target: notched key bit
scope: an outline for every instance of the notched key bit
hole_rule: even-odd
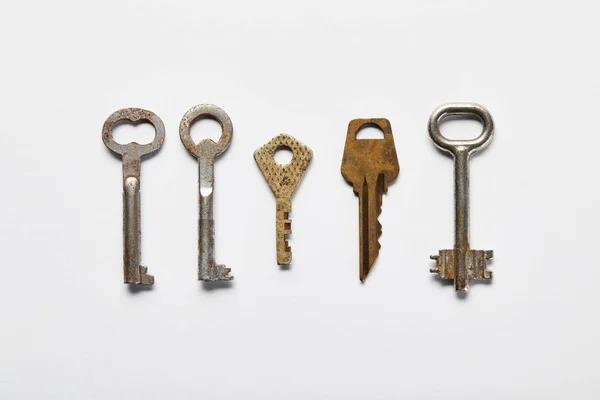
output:
[[[285,134],[280,134],[254,152],[254,158],[276,198],[276,234],[277,264],[282,265],[290,265],[292,257],[292,252],[286,237],[292,233],[289,214],[292,210],[291,201],[294,194],[312,160],[313,154],[311,149],[294,138]],[[292,160],[286,165],[279,164],[274,158],[275,151],[280,148],[288,148],[292,153]]]
[[[105,145],[112,151],[122,157],[123,169],[123,216],[124,260],[124,283],[150,285],[154,284],[154,277],[147,273],[147,267],[140,266],[141,252],[140,175],[141,158],[156,151],[164,144],[165,130],[162,120],[156,115],[150,111],[137,108],[129,108],[115,111],[104,123],[102,131],[102,138]],[[139,144],[135,142],[122,145],[114,141],[112,134],[112,129],[117,123],[124,120],[134,123],[147,122],[153,125],[156,133],[153,141],[148,144]]]
[[[198,159],[199,175],[199,239],[198,280],[205,281],[215,281],[230,280],[234,278],[229,274],[231,269],[215,262],[215,232],[213,212],[214,166],[217,157],[223,153],[229,146],[232,140],[233,130],[232,122],[224,110],[214,105],[208,104],[201,104],[193,107],[185,113],[180,123],[180,138],[183,144],[191,155]],[[222,126],[222,134],[217,143],[210,139],[205,139],[196,144],[192,139],[190,133],[191,125],[202,116],[216,120]]]
[[[359,196],[359,214],[360,246],[359,250],[360,264],[359,274],[360,280],[364,282],[378,255],[380,247],[378,239],[382,232],[382,227],[378,220],[378,216],[381,212],[382,195],[387,192],[388,184],[396,179],[400,170],[390,123],[386,118],[374,118],[372,119],[355,119],[349,123],[341,169],[344,179],[353,186],[354,193]],[[356,135],[362,127],[373,125],[382,130],[384,135],[384,139],[357,139]]]
[[[455,291],[468,292],[470,279],[487,280],[492,279],[493,273],[487,270],[487,261],[493,257],[493,250],[471,250],[469,242],[469,159],[472,154],[488,145],[492,140],[494,129],[494,123],[488,110],[481,106],[473,103],[450,103],[438,107],[431,115],[428,126],[430,136],[436,146],[442,150],[451,154],[454,158],[455,204],[455,242],[454,249],[440,250],[438,255],[430,256],[436,263],[436,267],[429,271],[436,274],[443,279],[453,279]],[[446,118],[451,116],[476,117],[483,125],[483,131],[477,138],[468,140],[450,140],[442,135],[439,128],[440,123]]]

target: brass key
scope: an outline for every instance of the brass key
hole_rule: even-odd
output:
[[[354,193],[359,197],[360,264],[359,277],[364,282],[378,255],[380,247],[378,239],[382,232],[382,227],[378,220],[378,216],[381,212],[382,195],[387,192],[388,184],[396,179],[400,170],[390,123],[386,118],[374,118],[372,119],[355,119],[349,123],[341,169],[344,179],[353,186]],[[384,135],[384,139],[357,139],[356,134],[362,127],[373,125],[381,129]]]
[[[291,264],[292,253],[287,240],[287,235],[292,233],[289,214],[292,210],[291,205],[291,200],[299,184],[312,160],[313,154],[311,149],[289,135],[280,134],[254,152],[254,158],[276,198],[276,229],[277,263],[282,266]],[[282,165],[275,161],[274,156],[275,151],[280,148],[288,148],[292,153],[292,159],[288,165]]]

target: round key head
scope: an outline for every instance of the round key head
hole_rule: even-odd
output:
[[[428,126],[430,136],[436,146],[443,150],[455,155],[459,150],[463,149],[468,151],[468,153],[472,153],[483,148],[488,145],[492,138],[494,131],[494,123],[490,113],[485,107],[474,103],[447,103],[435,109],[430,118]],[[483,127],[482,133],[476,138],[465,140],[457,140],[449,139],[442,135],[440,131],[440,125],[443,120],[453,116],[474,117],[482,123]]]
[[[157,115],[150,111],[138,108],[125,108],[115,112],[108,117],[103,126],[102,133],[102,138],[104,143],[111,151],[122,156],[125,154],[141,157],[154,152],[162,146],[165,136],[165,128],[163,122]],[[120,144],[115,141],[112,135],[112,131],[115,125],[121,121],[129,121],[132,123],[147,122],[154,126],[155,132],[154,140],[150,143],[146,144],[141,144],[134,142],[124,144]]]
[[[231,143],[233,132],[232,122],[226,112],[222,109],[214,105],[208,104],[201,104],[193,107],[186,112],[181,121],[180,126],[180,138],[183,144],[190,153],[197,158],[206,157],[210,157],[215,158],[225,151]],[[191,138],[190,129],[192,124],[197,120],[204,117],[214,119],[222,126],[222,134],[217,144],[211,139],[205,139],[196,144]]]

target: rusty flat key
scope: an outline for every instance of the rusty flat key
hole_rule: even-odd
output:
[[[191,155],[198,159],[199,175],[199,241],[198,280],[205,281],[226,281],[234,278],[230,274],[231,269],[215,262],[215,230],[213,212],[214,170],[215,159],[224,152],[230,145],[233,134],[233,128],[231,120],[224,110],[214,105],[208,104],[201,104],[193,107],[185,113],[180,123],[180,138],[183,144]],[[196,144],[192,139],[190,133],[191,125],[197,120],[204,117],[214,119],[222,126],[222,134],[217,143],[210,139],[205,139]]]
[[[147,274],[147,267],[140,266],[141,252],[140,175],[140,166],[142,157],[158,150],[164,142],[165,130],[162,120],[152,112],[137,108],[128,108],[115,111],[104,123],[102,131],[102,139],[106,146],[112,151],[122,157],[123,169],[123,212],[124,268],[124,283],[150,285],[154,284],[154,277]],[[117,122],[128,121],[132,123],[148,122],[154,126],[156,133],[153,141],[148,144],[139,144],[135,142],[122,145],[114,141],[111,131]]]
[[[292,210],[291,203],[292,198],[299,184],[312,160],[313,154],[311,149],[289,135],[280,134],[255,151],[254,158],[276,198],[276,239],[277,261],[278,265],[289,265],[293,256],[287,240],[287,235],[292,233],[289,214]],[[288,148],[292,153],[292,160],[286,165],[279,164],[274,158],[275,151],[280,148]]]
[[[382,195],[387,192],[388,184],[397,178],[400,170],[390,123],[386,118],[374,118],[372,119],[355,119],[349,123],[341,169],[344,179],[353,186],[354,193],[359,196],[359,215],[360,245],[359,252],[360,262],[359,278],[364,282],[378,255],[380,247],[378,239],[382,232],[382,227],[378,220],[378,216],[381,212]],[[370,125],[375,126],[382,130],[384,135],[383,139],[357,139],[356,135],[360,129]]]
[[[468,103],[450,103],[438,107],[432,114],[429,121],[429,134],[435,145],[442,150],[451,154],[454,159],[455,205],[455,242],[454,249],[439,250],[439,254],[430,257],[436,261],[436,267],[429,271],[433,273],[437,273],[441,279],[453,279],[455,290],[463,292],[468,291],[470,279],[487,280],[492,279],[493,273],[487,270],[487,261],[493,257],[493,251],[471,250],[469,243],[469,159],[472,154],[488,145],[492,139],[494,130],[494,123],[488,110],[478,104]],[[483,131],[477,138],[468,140],[452,140],[445,137],[441,134],[439,126],[443,119],[454,116],[475,117],[483,124]]]

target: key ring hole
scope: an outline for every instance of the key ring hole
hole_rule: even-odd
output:
[[[462,151],[466,151],[471,153],[483,148],[491,141],[494,130],[494,122],[488,110],[482,106],[474,103],[448,103],[437,108],[431,115],[428,126],[430,136],[436,146],[453,154]],[[473,119],[477,120],[481,123],[482,127],[480,134],[476,137],[471,139],[452,139],[443,135],[440,131],[440,126],[443,122],[458,119]]]
[[[199,116],[192,121],[190,128],[190,135],[193,142],[197,144],[204,140],[209,139],[216,143],[218,143],[223,133],[223,127],[217,119],[209,115],[205,114]]]
[[[131,143],[136,143],[142,145],[144,145],[152,143],[156,137],[157,133],[155,128],[149,120],[142,119],[137,121],[132,121],[123,119],[116,122],[112,127],[111,132],[113,139],[117,144],[124,145]]]
[[[280,165],[285,166],[290,165],[293,159],[293,153],[290,147],[286,146],[287,145],[283,145],[278,147],[277,147],[274,152],[274,158],[276,162]]]
[[[356,133],[356,140],[364,140],[366,139],[371,140],[384,140],[384,133],[380,126],[374,123],[369,122],[361,126]]]
[[[473,114],[467,114],[463,115],[447,115],[441,118],[438,122],[441,135],[450,140],[454,141],[469,140],[478,137],[482,131],[482,120]]]

